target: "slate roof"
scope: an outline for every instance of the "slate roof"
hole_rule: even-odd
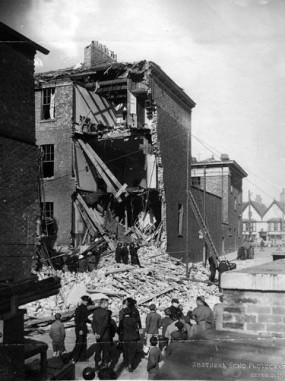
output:
[[[251,205],[261,217],[264,215],[269,208],[265,207],[267,206],[262,203],[259,203],[255,201],[251,201]],[[242,206],[242,212],[244,211],[249,204],[248,200],[247,202],[244,202]]]

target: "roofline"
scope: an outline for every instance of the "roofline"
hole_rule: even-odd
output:
[[[176,84],[155,62],[151,61],[149,61],[150,68],[152,69],[151,72],[153,72],[162,82],[166,82],[171,85],[174,91],[174,92],[178,93],[179,96],[185,105],[191,108],[195,107],[196,103],[185,93],[183,89]]]
[[[284,211],[279,203],[279,202],[274,199],[270,205],[269,205],[264,214],[265,215],[269,209],[274,205],[272,204],[276,204],[279,208],[281,211],[281,212],[285,212]]]
[[[244,176],[242,177],[247,177],[248,175],[236,161],[232,160],[228,160],[224,161],[207,161],[191,163],[191,167],[195,168],[202,167],[200,168],[209,167],[233,167],[239,172]]]
[[[256,206],[252,203],[252,201],[250,202],[251,208],[252,206],[255,210],[260,216],[261,217],[263,217],[266,212],[262,213],[261,212],[257,210]],[[249,201],[248,200],[245,204],[244,209],[243,207],[242,213],[244,212],[249,205]]]
[[[19,42],[24,42],[33,47],[35,51],[38,51],[46,55],[49,54],[50,51],[38,44],[28,38],[10,27],[7,25],[1,22],[0,23],[0,30],[5,31],[3,32],[11,36],[11,41],[3,41],[3,40],[0,42],[5,42],[9,43],[14,42],[12,43]]]

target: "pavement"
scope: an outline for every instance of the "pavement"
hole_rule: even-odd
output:
[[[167,361],[160,364],[162,379],[195,379],[199,380],[208,379],[226,379],[227,371],[217,373],[214,377],[212,369],[202,377],[201,372],[194,369],[193,365],[195,361],[198,361],[196,357],[190,356],[193,351],[193,343],[180,343],[181,347],[180,354],[175,361]],[[117,375],[117,379],[124,380],[148,380],[147,368],[147,358],[139,358],[137,366],[132,373],[123,367],[123,360],[121,355],[115,367],[115,371]],[[237,265],[237,269],[243,269],[272,261],[272,253],[276,251],[276,248],[264,248],[263,252],[259,248],[255,248],[255,254],[254,259],[242,260],[244,261],[236,260],[237,252],[230,253],[225,256],[229,261],[234,261]],[[83,369],[87,367],[94,367],[93,353],[88,361],[76,363],[75,370],[75,380],[83,380],[82,373]],[[33,339],[45,342],[49,345],[47,357],[52,359],[52,349],[51,340],[48,335],[49,327],[47,327],[45,333],[32,336]],[[67,328],[65,344],[68,352],[72,351],[75,341],[75,337],[74,328]],[[200,362],[210,358],[215,362],[213,358],[207,349],[207,346],[199,344],[198,358]],[[90,332],[87,339],[88,348],[90,353],[90,349],[94,343],[94,336]],[[238,347],[236,352],[231,348],[232,359],[238,359],[240,351],[243,347]],[[237,376],[240,372],[233,372],[228,379],[239,379]],[[30,358],[29,362],[37,361],[36,358]],[[230,349],[225,345],[225,354]],[[204,378],[204,376],[210,377],[213,376],[213,378]],[[95,379],[98,379],[97,372]]]

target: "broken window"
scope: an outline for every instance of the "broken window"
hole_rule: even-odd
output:
[[[54,119],[55,111],[55,88],[44,88],[42,92],[42,112],[41,119],[44,120]]]
[[[47,145],[41,145],[42,155],[42,174],[43,178],[50,178],[54,176],[54,146],[53,144],[49,144]]]
[[[45,203],[41,203],[41,206],[42,216],[47,219],[53,219],[54,215],[54,203],[52,202],[43,202]]]
[[[183,228],[183,206],[182,204],[178,204],[178,237],[182,237],[183,236],[182,232]]]

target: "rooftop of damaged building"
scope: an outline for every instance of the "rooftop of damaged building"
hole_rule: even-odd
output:
[[[135,82],[147,82],[149,76],[155,76],[156,79],[171,89],[185,106],[192,108],[195,106],[195,102],[185,93],[183,89],[176,84],[157,64],[151,61],[143,60],[131,63],[129,62],[117,62],[117,56],[113,51],[109,51],[107,47],[101,44],[96,41],[92,41],[90,45],[86,46],[84,50],[84,62],[73,66],[61,69],[38,73],[35,76],[35,86],[39,87],[44,83],[48,83],[52,81],[58,81],[68,79],[72,81],[79,81],[82,83],[94,83],[94,90],[96,87],[96,82],[118,80],[130,79]]]

